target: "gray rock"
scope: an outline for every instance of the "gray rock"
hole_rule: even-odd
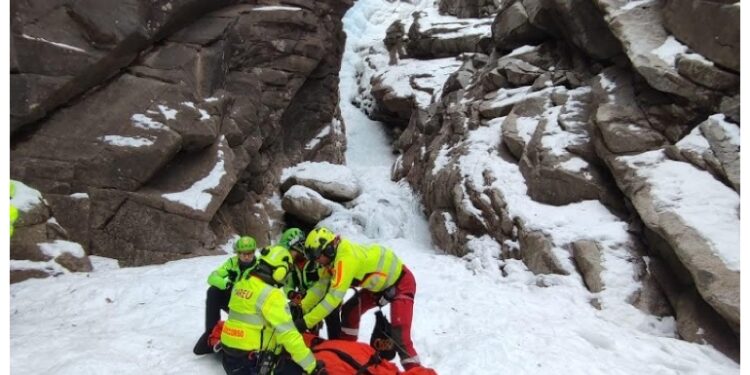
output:
[[[734,360],[739,362],[740,346],[739,339],[722,318],[701,297],[692,285],[685,285],[678,281],[667,266],[658,260],[652,259],[649,264],[649,269],[661,286],[670,303],[674,310],[677,326],[677,331],[682,339],[700,344],[707,343]]]
[[[73,242],[79,243],[85,251],[88,250],[90,238],[89,228],[90,228],[89,220],[90,214],[90,199],[87,197],[79,197],[67,195],[46,194],[45,199],[48,203],[53,216],[60,225],[64,228],[68,235],[68,239]]]
[[[595,199],[616,210],[623,211],[621,200],[609,178],[599,167],[574,154],[569,150],[575,150],[587,157],[591,157],[593,153],[589,144],[589,136],[586,124],[588,115],[591,111],[590,104],[580,98],[582,94],[585,99],[586,90],[570,90],[570,99],[557,111],[550,110],[541,116],[536,130],[525,148],[519,165],[528,185],[528,194],[533,200],[552,205],[564,205],[585,200]]]
[[[332,213],[333,202],[328,201],[315,191],[306,187],[299,185],[295,185],[285,192],[282,201],[282,207],[288,213],[310,224],[315,224],[327,217]]]
[[[619,0],[596,0],[599,7],[603,12],[613,33],[622,44],[625,52],[632,64],[635,70],[647,80],[650,86],[660,91],[678,95],[704,107],[711,108],[717,103],[719,97],[717,93],[697,85],[679,74],[671,56],[680,45],[675,39],[671,37],[664,28],[661,9],[663,0],[646,3],[640,6],[627,9],[621,8],[622,4]]]
[[[55,258],[55,262],[59,264],[63,267],[73,272],[91,272],[93,268],[89,258],[86,256],[82,257],[78,257],[66,252]]]
[[[254,202],[278,191],[279,175],[285,167],[307,159],[343,163],[345,146],[344,126],[338,107],[338,78],[345,39],[340,19],[352,2],[348,0],[329,0],[299,4],[299,11],[281,8],[258,12],[255,4],[234,5],[222,0],[211,4],[188,0],[144,4],[134,7],[108,1],[57,1],[55,6],[34,2],[14,5],[11,63],[13,70],[12,129],[45,116],[22,137],[13,138],[11,174],[45,192],[63,195],[78,192],[90,193],[88,222],[80,220],[77,227],[64,228],[79,209],[64,203],[56,203],[64,233],[91,245],[92,253],[117,258],[124,266],[161,262],[197,255],[215,253],[218,233],[224,239],[237,232],[269,236],[266,211],[252,209]],[[235,221],[222,219],[224,204],[243,206],[255,215]],[[199,207],[167,199],[165,195],[187,191],[193,186]],[[218,150],[224,153],[224,174],[216,181],[209,174],[219,163]],[[52,62],[41,64],[40,56]],[[83,97],[78,95],[96,86]]]
[[[15,228],[14,233],[10,240],[10,259],[17,260],[46,261],[52,258],[41,252],[36,244],[48,241],[47,232],[47,227],[45,223],[33,225]]]
[[[639,108],[631,106],[625,106],[613,104],[605,104],[598,107],[594,119],[594,123],[601,132],[603,140],[609,150],[616,154],[647,151],[659,148],[667,143],[666,139],[658,132],[650,128],[647,120]]]
[[[541,69],[524,61],[515,59],[505,60],[508,62],[499,68],[504,74],[508,82],[514,87],[526,86],[531,84],[544,73]]]
[[[446,253],[461,257],[467,254],[467,250],[464,245],[467,239],[466,235],[462,229],[458,227],[451,213],[445,210],[435,210],[430,215],[429,220],[431,237],[433,241],[439,248],[444,250]]]
[[[591,57],[599,60],[611,58],[621,52],[621,46],[608,26],[594,2],[586,0],[557,0],[553,1],[540,1],[549,13],[548,17],[554,17],[554,21],[546,20],[542,21],[547,29],[558,28],[562,37]]]
[[[508,51],[524,45],[535,45],[541,43],[550,36],[543,30],[531,23],[524,3],[520,1],[516,1],[511,4],[500,11],[497,15],[492,25],[492,37],[496,49]]]
[[[722,98],[720,105],[720,112],[724,114],[727,118],[736,123],[740,124],[740,95],[738,94],[731,97],[726,97]]]
[[[736,192],[740,193],[740,150],[739,137],[740,131],[738,126],[724,120],[721,115],[715,115],[710,117],[704,122],[700,124],[701,131],[707,140],[714,154],[720,163],[722,174],[730,183]]]
[[[550,242],[542,232],[532,231],[520,230],[519,236],[519,240],[521,248],[521,255],[522,259],[528,268],[535,274],[556,274],[567,275],[570,273],[562,267],[559,261],[552,251],[552,246]]]
[[[681,54],[676,59],[676,64],[678,72],[692,81],[705,87],[716,90],[732,92],[738,92],[740,81],[739,75],[730,72],[714,66],[713,63],[693,54]]]
[[[371,94],[378,104],[376,113],[371,116],[374,119],[397,124],[407,124],[412,113],[417,105],[413,96],[402,96],[395,92],[392,87],[383,84],[382,79],[376,77],[372,83]]]
[[[23,90],[13,95],[31,100],[13,100],[11,128],[14,132],[24,125],[41,118],[56,108],[110,77],[135,59],[139,52],[161,37],[171,29],[178,29],[204,14],[227,5],[228,1],[217,1],[210,4],[192,0],[173,1],[170,7],[162,7],[156,3],[149,12],[125,2],[113,1],[61,1],[57,7],[48,8],[46,12],[40,13],[36,1],[17,5],[12,18],[12,38],[11,65],[15,67],[16,82],[46,82],[45,90],[38,90],[28,84],[15,84],[15,88]],[[35,74],[46,78],[34,78]]]
[[[461,18],[477,18],[490,16],[495,14],[498,9],[497,1],[493,0],[440,0],[438,3],[438,9],[441,14],[449,14]]]
[[[740,1],[687,0],[685,1],[667,0],[663,10],[665,26],[669,31],[695,51],[713,61],[736,72],[740,72]],[[703,25],[699,29],[694,26]]]
[[[601,278],[601,274],[603,270],[601,263],[601,250],[596,242],[584,240],[573,242],[573,253],[575,262],[583,277],[587,288],[593,293],[597,293],[603,290],[605,286]]]
[[[44,183],[36,187],[43,192],[55,192],[65,194],[84,191],[86,186],[117,188],[132,191],[149,179],[171,159],[180,149],[180,136],[155,119],[147,110],[158,111],[157,104],[166,85],[157,81],[123,75],[96,93],[86,98],[76,106],[59,111],[26,140],[17,143],[11,157],[15,163],[13,174],[24,180],[38,180]],[[53,173],[45,174],[50,159],[61,164]],[[53,184],[66,183],[67,190],[55,189]],[[113,105],[115,99],[119,104]]]
[[[174,166],[155,177],[144,186],[136,192],[129,194],[132,199],[144,204],[167,212],[202,221],[209,221],[214,215],[234,185],[240,172],[244,165],[235,165],[235,153],[228,145],[225,139],[221,139],[212,146],[184,157],[174,159]]]
[[[502,139],[512,154],[519,160],[522,158],[525,147],[533,134],[539,121],[538,117],[542,115],[551,105],[549,99],[543,96],[535,96],[526,99],[514,105],[512,110],[503,122],[502,131]]]
[[[739,330],[740,318],[739,292],[740,284],[740,273],[731,269],[714,252],[712,243],[698,232],[698,228],[688,224],[678,211],[665,206],[657,201],[652,192],[652,186],[648,179],[637,173],[639,168],[643,168],[641,163],[638,168],[632,163],[617,158],[612,161],[612,172],[619,185],[631,201],[646,226],[663,238],[668,247],[667,251],[671,251],[689,272],[697,289],[706,302],[720,314],[735,331]],[[659,163],[660,158],[653,161]]]
[[[209,222],[170,213],[128,197],[103,226],[92,230],[91,254],[118,259],[121,266],[137,266],[149,264],[158,264],[197,255],[206,255],[211,254],[205,249],[211,249],[217,246],[216,236],[209,226]],[[92,195],[92,201],[106,199],[104,195]]]
[[[488,35],[490,20],[483,22],[460,22],[453,23],[450,27],[446,26],[439,26],[421,27],[418,31],[411,34],[406,45],[406,51],[409,57],[423,59],[431,59],[447,57],[458,56],[464,53],[478,53],[489,54],[491,46],[491,41]]]
[[[46,272],[42,270],[34,269],[23,269],[21,270],[10,270],[10,283],[12,284],[34,278],[45,278],[56,275],[51,272]]]
[[[302,185],[315,191],[327,199],[341,202],[353,200],[358,197],[361,192],[361,188],[357,179],[349,168],[344,165],[325,163],[304,163],[296,166],[286,178],[282,181],[281,186],[282,191],[286,191],[295,185]],[[317,174],[322,171],[325,171],[325,175]]]

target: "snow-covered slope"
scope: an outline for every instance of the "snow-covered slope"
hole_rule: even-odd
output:
[[[424,364],[443,374],[738,374],[740,366],[710,347],[675,339],[672,320],[645,319],[640,315],[627,316],[591,307],[590,294],[575,276],[533,275],[519,260],[505,260],[506,277],[501,276],[497,245],[479,238],[472,242],[476,250],[464,260],[437,252],[431,244],[427,223],[416,197],[406,184],[390,182],[390,168],[394,160],[384,131],[349,103],[356,93],[356,67],[360,62],[356,49],[379,42],[388,24],[397,16],[406,16],[415,8],[424,9],[434,1],[421,0],[414,4],[376,0],[358,0],[346,16],[347,47],[341,73],[341,109],[346,123],[348,139],[347,161],[364,189],[351,208],[338,210],[322,223],[357,241],[381,243],[393,247],[414,273],[417,281],[413,329],[414,344]],[[202,329],[206,275],[226,258],[219,256],[180,260],[157,266],[118,269],[104,259],[94,257],[95,271],[88,274],[66,274],[55,278],[27,281],[10,286],[10,324],[11,370],[12,374],[49,373],[61,375],[116,374],[224,374],[219,361],[213,356],[195,357],[190,350]],[[366,341],[375,321],[370,313],[363,320],[360,340]]]

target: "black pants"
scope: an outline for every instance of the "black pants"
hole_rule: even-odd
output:
[[[276,366],[274,370],[274,375],[304,375],[305,371],[295,362],[292,359],[290,355],[284,352],[280,357]]]
[[[257,375],[259,370],[257,367],[257,362],[256,357],[250,358],[246,355],[238,356],[231,355],[224,351],[222,361],[222,365],[227,375]]]
[[[229,354],[225,351],[223,355],[222,364],[227,375],[258,375],[259,371],[257,357],[250,358],[247,355],[237,356]],[[280,357],[273,371],[273,375],[304,375],[305,371],[295,362],[291,358],[288,354],[284,353]]]
[[[231,289],[227,290],[222,290],[212,286],[207,289],[207,292],[205,314],[205,332],[210,333],[221,317],[221,310],[228,311],[228,305],[231,294]]]

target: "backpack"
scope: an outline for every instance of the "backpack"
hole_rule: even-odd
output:
[[[310,334],[304,334],[305,342],[311,349],[316,359],[325,363],[325,367],[329,375],[397,375],[400,373],[396,365],[380,357],[377,351],[370,346],[364,343],[340,340],[324,340]]]
[[[375,312],[376,322],[370,340],[370,345],[379,352],[380,357],[389,360],[394,360],[396,353],[392,332],[392,326],[381,310]]]

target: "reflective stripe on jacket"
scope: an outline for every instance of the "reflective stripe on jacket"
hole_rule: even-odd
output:
[[[236,254],[228,259],[210,274],[207,281],[209,285],[213,286],[222,290],[225,290],[228,282],[236,283],[240,275],[239,257]],[[233,277],[230,281],[230,273]]]
[[[366,247],[342,238],[336,250],[336,256],[331,264],[330,276],[327,292],[320,300],[304,317],[307,326],[311,327],[318,323],[334,310],[342,301],[348,288],[353,285],[378,293],[395,284],[399,277],[403,268],[403,263],[393,251],[380,245],[374,244]],[[302,300],[303,310],[311,304],[312,296],[308,301]]]
[[[221,337],[222,345],[241,350],[250,351],[265,351],[280,352],[282,347],[291,355],[293,360],[298,364],[308,373],[314,370],[316,363],[312,353],[305,344],[301,335],[294,326],[286,297],[281,289],[272,287],[254,275],[242,279],[234,285],[229,304],[229,316],[223,327]]]

